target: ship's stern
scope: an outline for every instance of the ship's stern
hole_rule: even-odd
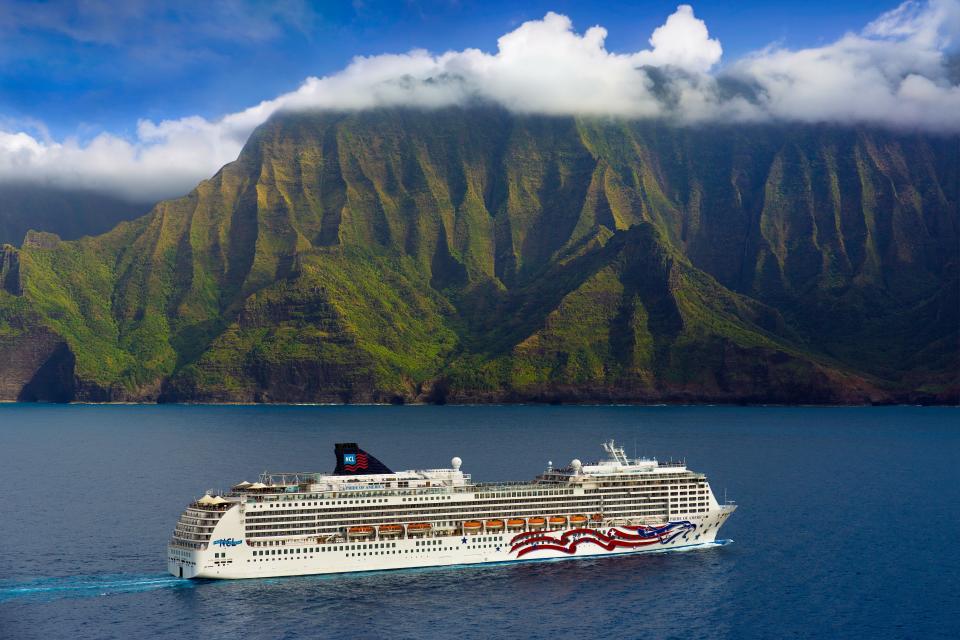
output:
[[[240,504],[222,500],[218,503],[208,504],[198,501],[189,505],[177,522],[172,539],[167,547],[167,567],[170,574],[180,578],[229,577],[224,575],[236,572],[248,553],[244,540],[243,528],[239,514]]]
[[[188,549],[175,544],[170,544],[167,548],[167,568],[169,573],[175,577],[187,579],[198,577],[199,572],[204,562],[202,550]]]

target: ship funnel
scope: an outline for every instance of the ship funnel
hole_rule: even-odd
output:
[[[337,443],[335,447],[336,465],[334,475],[356,475],[379,474],[389,474],[394,473],[376,458],[359,448],[356,443]]]

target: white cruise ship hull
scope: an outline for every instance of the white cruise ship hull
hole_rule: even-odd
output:
[[[182,578],[230,579],[343,573],[429,567],[537,561],[651,553],[715,546],[719,530],[737,507],[717,502],[705,475],[687,469],[684,462],[660,462],[655,459],[631,459],[611,441],[603,444],[607,459],[587,465],[576,459],[562,469],[549,464],[545,472],[528,482],[475,483],[461,468],[462,459],[453,457],[450,468],[394,471],[353,443],[335,444],[336,469],[330,474],[307,472],[263,473],[257,483],[240,482],[225,496],[207,494],[189,504],[176,524],[167,552],[169,573]]]
[[[668,523],[659,527],[640,527],[620,526],[470,535],[436,536],[418,539],[374,540],[328,544],[320,544],[314,540],[288,541],[281,548],[255,549],[243,544],[185,552],[171,548],[168,569],[175,577],[203,579],[240,579],[346,573],[432,567],[523,562],[633,555],[708,548],[719,545],[717,535],[721,526],[735,509],[734,505],[722,505],[716,510],[699,517]],[[661,535],[655,531],[665,529]]]

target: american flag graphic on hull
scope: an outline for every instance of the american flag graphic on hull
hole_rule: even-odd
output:
[[[511,550],[518,558],[539,551],[557,551],[571,555],[576,554],[580,545],[596,545],[608,551],[616,549],[634,549],[657,545],[665,545],[695,529],[696,525],[688,521],[677,521],[657,527],[644,526],[616,527],[608,529],[605,533],[599,530],[579,528],[560,532],[528,532],[519,534],[510,539]]]

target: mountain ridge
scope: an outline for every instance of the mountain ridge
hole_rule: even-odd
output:
[[[676,127],[662,122],[516,115],[492,107],[427,111],[404,109],[281,115],[258,128],[237,159],[183,198],[161,202],[147,215],[98,236],[69,242],[31,233],[20,249],[6,247],[0,299],[0,355],[12,354],[35,326],[41,337],[33,360],[20,368],[0,366],[0,395],[43,399],[43,386],[57,399],[246,402],[702,401],[741,402],[955,402],[957,397],[957,211],[959,166],[957,138],[829,126],[763,125]],[[43,367],[65,378],[58,382],[32,383]]]

